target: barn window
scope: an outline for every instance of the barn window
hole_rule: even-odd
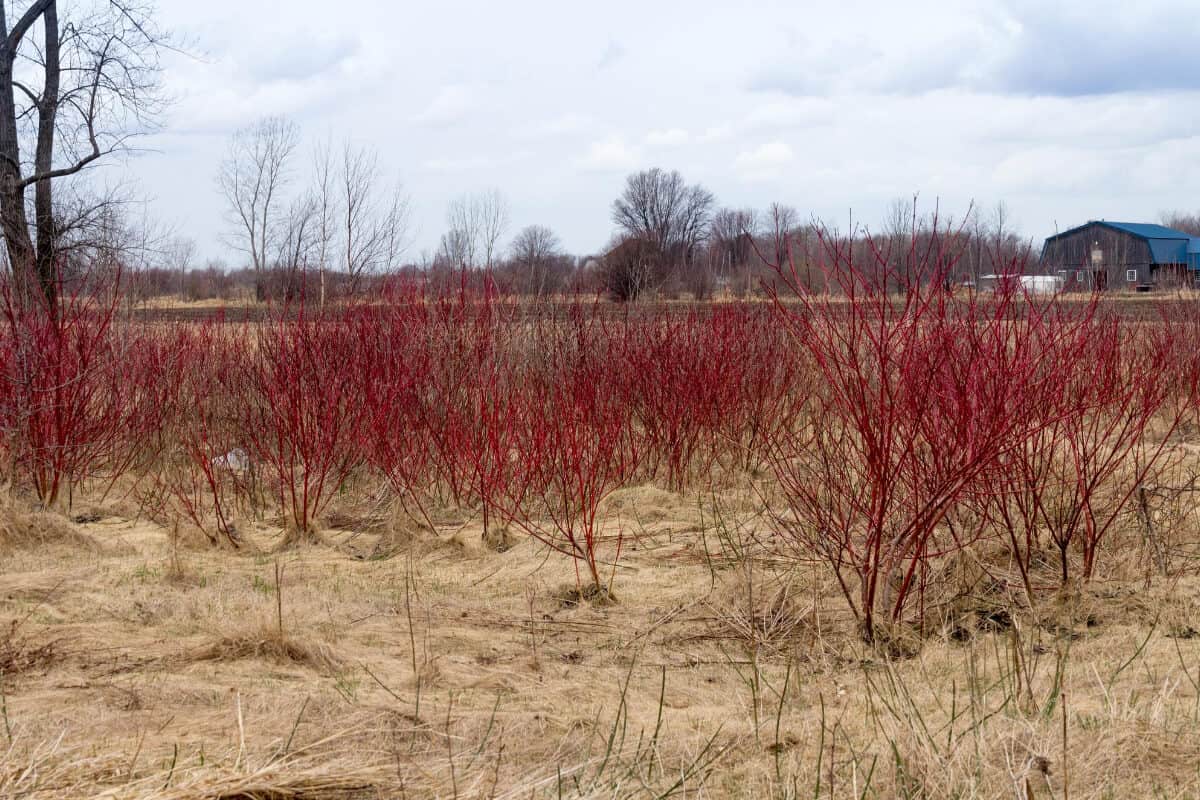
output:
[[[1137,269],[1127,269],[1126,272],[1126,279],[1128,283],[1133,283],[1137,282]]]

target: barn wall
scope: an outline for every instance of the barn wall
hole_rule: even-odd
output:
[[[1097,242],[1103,253],[1103,279],[1108,289],[1120,289],[1131,288],[1138,283],[1144,284],[1151,283],[1152,277],[1150,268],[1151,258],[1149,246],[1144,240],[1131,234],[1094,224],[1047,242],[1043,252],[1043,266],[1052,272],[1069,271],[1073,273],[1084,271],[1084,284],[1094,279],[1088,274],[1092,270],[1091,252]],[[1136,270],[1137,279],[1134,284],[1126,280],[1126,270]]]

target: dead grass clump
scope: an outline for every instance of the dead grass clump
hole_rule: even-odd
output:
[[[22,635],[20,631],[23,620],[13,620],[4,635],[0,637],[0,675],[7,676],[34,670],[46,671],[60,659],[60,639],[40,640],[30,636]]]
[[[179,559],[174,557],[169,559],[163,574],[164,581],[178,588],[195,588],[205,585],[205,577],[196,570],[192,569]]]
[[[1200,742],[1192,729],[1167,730],[1142,720],[1137,720],[1108,733],[1112,744],[1092,751],[1098,756],[1103,756],[1103,762],[1095,765],[1098,772],[1121,778],[1126,783],[1140,783],[1144,786],[1172,787],[1176,789],[1190,786],[1196,764],[1200,763]]]
[[[0,551],[31,548],[49,545],[62,545],[92,551],[100,551],[100,545],[95,539],[81,531],[66,518],[50,512],[21,510],[12,500],[0,501]]]
[[[1012,610],[1001,605],[994,605],[982,604],[963,604],[949,620],[945,628],[947,636],[954,641],[963,642],[970,640],[979,634],[1000,633],[1008,630],[1014,625],[1014,615]]]
[[[108,795],[115,800],[188,800],[201,797],[213,800],[349,800],[366,797],[389,796],[384,792],[394,785],[394,778],[386,766],[351,766],[340,760],[330,759],[301,765],[287,760],[274,762],[254,771],[242,773],[231,770],[195,769],[175,775],[170,786],[151,787],[149,779],[138,789],[118,790]]]
[[[596,607],[605,607],[615,605],[618,601],[615,595],[608,588],[590,584],[581,586],[577,584],[564,584],[551,593],[551,597],[555,600],[564,608],[575,608],[586,602]]]
[[[339,530],[357,533],[382,534],[391,527],[391,522],[386,515],[357,513],[351,510],[341,509],[334,509],[327,512],[321,519],[321,523],[324,528],[330,530]]]
[[[111,800],[191,800],[196,797],[223,800],[347,800],[353,798],[398,796],[394,765],[322,752],[302,752],[267,760],[259,766],[239,764],[233,753],[219,762],[201,761],[184,766],[181,754],[152,769],[138,769],[138,753],[111,751],[97,754],[94,747],[67,747],[61,738],[29,747],[20,741],[0,755],[0,796],[40,800],[54,800],[65,797],[102,797]]]
[[[932,623],[929,628],[956,642],[967,642],[982,634],[993,634],[1006,632],[1015,624],[1019,615],[1028,612],[1028,605],[1022,596],[1001,580],[985,576],[976,584],[954,596],[947,602],[936,605],[931,609]]]
[[[283,534],[274,549],[275,553],[280,553],[311,546],[329,546],[329,542],[322,533],[315,525],[302,529],[292,525],[284,525]]]
[[[924,641],[920,631],[917,627],[908,624],[886,621],[875,623],[874,640],[870,643],[878,653],[894,661],[902,661],[915,658],[920,655]]]
[[[1038,623],[1048,631],[1067,633],[1077,636],[1086,631],[1116,625],[1152,626],[1166,622],[1187,627],[1188,614],[1173,597],[1159,597],[1154,593],[1128,586],[1107,587],[1090,585],[1082,586],[1071,584],[1040,604],[1037,610]]]
[[[328,644],[304,642],[270,625],[256,630],[220,637],[211,643],[189,653],[186,657],[188,661],[233,661],[257,658],[284,664],[295,664],[321,670],[336,670],[341,664]]]
[[[436,544],[437,540],[436,533],[428,523],[398,509],[392,516],[388,523],[379,530],[377,539],[372,547],[363,554],[364,559],[373,560],[390,558],[402,550],[425,544]]]
[[[180,549],[181,543],[180,527],[177,523],[170,530],[168,556],[163,574],[164,580],[168,583],[178,587],[194,587],[203,585],[204,581],[202,577],[188,566],[183,557]]]
[[[802,602],[797,588],[791,580],[762,581],[756,584],[748,580],[741,570],[720,584],[713,600],[707,604],[711,613],[710,628],[714,637],[722,639],[734,639],[755,650],[764,649],[771,653],[781,654],[802,641],[812,643],[817,636],[818,623],[812,602]]]
[[[688,511],[692,510],[691,505],[685,503],[679,495],[653,485],[642,485],[620,489],[614,492],[601,503],[600,513],[605,516],[617,516],[633,519],[644,524],[676,520],[681,517],[680,511],[686,507]]]
[[[517,539],[512,533],[506,525],[492,525],[483,533],[482,538],[485,547],[493,552],[502,553],[507,551],[516,545]]]
[[[73,514],[70,518],[72,523],[81,524],[93,524],[99,522],[104,519],[106,515],[101,511],[94,509],[87,509]]]

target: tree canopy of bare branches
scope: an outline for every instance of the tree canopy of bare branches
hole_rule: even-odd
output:
[[[384,180],[377,149],[344,142],[336,155],[331,140],[318,143],[313,156],[311,186],[288,201],[285,196],[291,176],[291,165],[301,132],[292,121],[272,116],[235,133],[217,180],[227,200],[235,232],[234,243],[249,256],[254,271],[260,276],[271,266],[285,273],[285,293],[290,297],[310,267],[320,271],[319,304],[325,304],[328,271],[338,271],[348,280],[347,291],[357,292],[365,275],[392,267],[407,245],[410,211],[409,202],[399,183],[390,184]],[[256,292],[260,300],[265,299],[263,282],[258,280]]]
[[[234,246],[247,254],[257,275],[261,276],[266,269],[271,252],[279,243],[285,217],[281,210],[283,203],[282,195],[290,176],[290,162],[298,143],[299,130],[295,122],[274,115],[234,132],[225,161],[219,167],[217,182],[227,201],[234,231],[231,240]],[[257,300],[264,300],[264,289],[261,277],[256,284]]]
[[[571,270],[571,260],[564,252],[558,236],[549,228],[541,225],[531,225],[522,229],[514,239],[510,247],[510,268],[517,290],[530,294],[541,295],[560,289],[564,278]]]
[[[771,254],[775,266],[784,266],[788,264],[793,235],[799,223],[799,215],[794,207],[777,202],[773,202],[768,207],[766,214],[766,222],[767,234],[770,238]]]
[[[625,235],[617,238],[599,261],[596,276],[600,286],[615,300],[622,302],[632,302],[637,300],[652,286],[656,276],[662,273],[662,252],[658,245],[644,237]]]
[[[61,8],[56,0],[36,0],[26,3],[0,4],[0,219],[9,263],[20,294],[27,299],[40,295],[53,309],[57,293],[60,243],[70,234],[93,223],[102,225],[111,208],[104,198],[80,200],[84,193],[78,189],[67,211],[56,197],[55,187],[112,153],[125,149],[133,136],[153,130],[162,107],[159,52],[170,43],[154,24],[152,6],[121,0],[100,0]],[[33,187],[32,220],[26,191]]]
[[[758,218],[754,209],[722,209],[714,214],[710,225],[709,242],[713,258],[713,267],[718,274],[727,274],[749,262],[753,254],[753,237],[757,234]]]
[[[464,195],[453,199],[447,209],[447,232],[443,234],[439,251],[439,260],[461,269],[474,269],[480,267],[490,270],[494,267],[500,241],[508,229],[510,217],[507,201],[498,189],[492,189],[481,193]]]
[[[1200,214],[1175,211],[1162,214],[1161,220],[1164,226],[1187,233],[1193,236],[1200,236]]]
[[[713,195],[701,185],[689,185],[679,172],[652,168],[628,176],[623,193],[613,203],[612,220],[629,235],[642,238],[656,246],[666,260],[679,263],[690,261],[698,244],[702,241],[706,233],[714,201]]]
[[[409,217],[409,202],[398,183],[389,189],[379,181],[378,152],[371,148],[357,148],[347,142],[343,148],[339,185],[341,205],[343,258],[342,266],[349,278],[351,292],[357,291],[363,275],[394,266],[396,259],[406,246]]]

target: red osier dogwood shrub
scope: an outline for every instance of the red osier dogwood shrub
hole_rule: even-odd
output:
[[[515,421],[513,442],[499,442],[498,461],[506,451],[511,472],[507,477],[505,514],[515,525],[549,547],[568,556],[586,569],[586,576],[598,591],[607,588],[602,571],[600,506],[604,499],[627,483],[637,471],[642,454],[638,436],[632,427],[630,410],[613,387],[611,378],[601,366],[580,364],[572,375],[560,377],[560,382],[526,394],[519,406],[508,409]],[[614,564],[621,554],[622,532],[617,531],[611,556]]]
[[[1165,320],[1155,326],[1123,324],[1095,302],[1085,305],[1052,304],[1033,311],[1042,315],[1043,348],[1053,353],[1053,382],[1031,402],[1042,423],[1016,446],[1004,452],[984,478],[992,487],[981,511],[1001,524],[1028,595],[1036,590],[1030,569],[1040,547],[1039,532],[1044,532],[1058,555],[1060,583],[1066,584],[1071,577],[1071,550],[1076,544],[1080,555],[1079,577],[1084,581],[1092,579],[1102,541],[1114,526],[1134,494],[1166,455],[1170,441],[1195,393],[1195,373],[1175,357],[1190,341],[1177,325]],[[1163,370],[1161,364],[1181,367],[1171,375]]]
[[[237,546],[240,536],[233,526],[231,505],[238,490],[245,487],[249,464],[243,448],[242,440],[232,421],[231,404],[222,390],[222,380],[234,367],[230,359],[233,348],[218,326],[210,323],[191,329],[180,330],[165,342],[177,357],[178,371],[169,374],[163,405],[166,416],[164,428],[163,459],[148,497],[165,506],[161,514],[182,514],[215,543],[224,542]]]
[[[270,468],[276,484],[272,488],[290,536],[303,538],[314,534],[316,521],[335,492],[362,459],[360,448],[364,418],[361,399],[363,365],[354,332],[337,316],[307,316],[302,312],[297,320],[274,319],[235,339],[230,367],[221,377],[221,388],[231,404],[233,422],[251,459]]]
[[[1066,420],[1089,418],[1069,415],[1062,400],[1073,379],[1092,369],[1084,355],[1096,328],[1088,323],[1095,310],[1087,305],[1073,317],[1048,313],[1034,301],[1010,290],[987,295],[951,293],[947,288],[954,261],[937,232],[919,243],[915,235],[902,259],[873,246],[867,263],[861,263],[850,242],[823,236],[822,270],[841,293],[814,295],[802,288],[794,265],[779,268],[780,276],[794,296],[787,302],[776,296],[775,309],[821,377],[794,427],[776,437],[771,458],[788,508],[775,516],[795,556],[827,562],[868,639],[874,639],[881,619],[899,623],[921,593],[930,560],[969,544],[945,525],[947,515],[967,498],[1000,497],[1012,489],[994,481],[998,468],[1034,442],[1054,453],[1072,441]],[[1098,442],[1084,430],[1074,453],[1077,460]],[[1145,412],[1157,407],[1154,397],[1144,397]],[[1085,547],[1085,565],[1095,559]]]
[[[4,326],[0,349],[0,421],[10,478],[26,478],[41,505],[50,508],[69,501],[74,488],[89,479],[103,476],[113,478],[132,468],[161,425],[160,372],[152,360],[162,352],[143,345],[136,330],[118,338],[114,330],[118,293],[95,295],[78,288],[62,293],[54,308],[20,302],[7,282],[0,292]]]

